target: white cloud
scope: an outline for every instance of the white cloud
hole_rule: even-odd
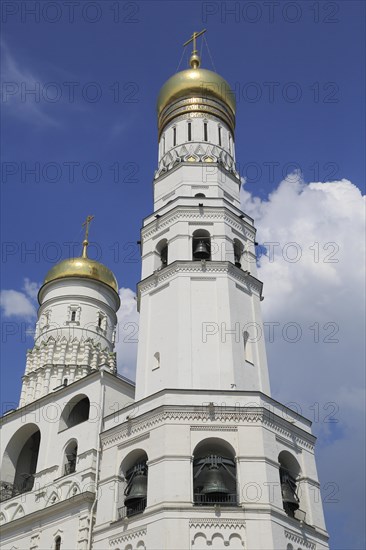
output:
[[[24,284],[23,289],[25,292],[29,297],[31,299],[35,301],[37,300],[38,293],[40,286],[40,284],[31,281],[27,278],[24,279]]]
[[[116,340],[117,362],[119,373],[131,379],[135,380],[136,363],[139,320],[139,316],[136,305],[136,295],[130,288],[121,288],[119,292],[121,302],[121,306],[117,314],[118,320],[118,330]]]
[[[33,321],[36,316],[36,302],[38,291],[40,284],[31,281],[27,278],[25,278],[23,288],[24,292],[13,290],[2,290],[0,293],[0,305],[5,318],[15,317],[27,321]]]
[[[332,524],[338,523],[343,539],[348,540],[349,548],[362,547],[364,467],[363,443],[364,439],[364,346],[365,262],[364,239],[365,232],[364,201],[359,189],[347,180],[305,184],[299,175],[293,174],[276,188],[265,201],[254,197],[242,189],[242,206],[244,211],[254,218],[258,232],[257,239],[259,243],[280,243],[275,246],[266,244],[267,254],[259,259],[258,277],[264,282],[264,300],[262,307],[264,321],[280,323],[274,329],[274,342],[266,342],[273,396],[283,402],[296,402],[305,416],[313,420],[313,430],[319,437],[317,454],[323,498],[331,493],[323,488],[328,481],[339,484],[339,491],[334,498],[339,499],[338,503],[325,502],[325,509]],[[287,334],[282,332],[287,323],[298,323]],[[285,341],[293,338],[298,327],[300,338],[296,343]],[[298,253],[298,262],[288,261],[294,259]],[[273,257],[267,255],[271,249]]]
[[[12,290],[2,290],[0,294],[0,303],[3,310],[3,314],[5,318],[16,317],[28,320],[35,318],[36,314],[36,309],[34,305],[30,299],[23,293],[18,291]]]
[[[17,118],[37,126],[43,125],[54,126],[58,125],[57,121],[46,112],[46,104],[42,96],[42,83],[38,77],[27,68],[21,67],[9,50],[6,44],[2,40],[1,47],[3,52],[2,67],[2,89],[3,93],[2,106],[4,111]]]

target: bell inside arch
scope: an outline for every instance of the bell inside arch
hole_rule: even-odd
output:
[[[288,482],[281,482],[281,489],[283,502],[285,510],[290,512],[292,515],[299,507],[299,501],[293,488]]]
[[[208,244],[203,240],[199,240],[196,245],[193,252],[194,256],[194,258],[199,259],[206,259],[206,260],[210,258],[210,253]]]
[[[205,482],[202,490],[202,494],[208,495],[219,494],[227,494],[230,492],[225,483],[221,472],[217,465],[211,465],[208,469]]]
[[[147,475],[142,471],[138,471],[134,476],[131,483],[128,494],[125,499],[125,503],[131,504],[135,501],[141,500],[147,498]]]

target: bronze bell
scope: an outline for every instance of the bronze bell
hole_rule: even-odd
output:
[[[217,465],[211,465],[208,470],[205,483],[202,490],[202,494],[210,494],[214,493],[219,494],[227,494],[231,491],[226,487],[222,475]]]
[[[125,503],[130,502],[136,500],[141,500],[147,498],[147,478],[146,474],[142,471],[138,471],[133,478],[131,484],[128,494],[125,499]]]
[[[299,508],[299,502],[293,489],[288,482],[285,482],[281,483],[281,488],[283,503],[285,508],[287,507],[289,510],[293,512]]]
[[[210,254],[209,249],[207,243],[203,240],[199,240],[193,252],[194,258],[201,259],[208,259],[210,258]]]

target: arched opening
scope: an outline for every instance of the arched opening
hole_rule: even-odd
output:
[[[60,430],[66,429],[77,425],[89,419],[90,403],[89,398],[84,395],[78,395],[70,400],[70,401],[65,407],[62,413],[60,421]]]
[[[78,449],[78,445],[76,440],[71,440],[67,445],[65,449],[64,458],[64,475],[68,475],[73,473],[76,471],[77,453]]]
[[[204,198],[207,196],[203,193],[198,193],[194,195],[196,196],[194,197],[199,198]]]
[[[253,365],[254,364],[253,351],[253,347],[254,343],[250,336],[249,332],[246,330],[244,330],[243,333],[244,353],[244,357],[245,361]]]
[[[297,479],[300,473],[300,467],[295,457],[287,451],[282,451],[279,455],[278,459],[280,466],[279,472],[283,507],[286,513],[290,517],[295,517],[295,512],[300,508],[300,500],[297,493]]]
[[[209,438],[199,443],[194,451],[193,468],[193,483],[194,505],[237,505],[237,495],[236,472],[235,453],[232,447],[225,441],[215,438]]]
[[[235,266],[241,268],[242,258],[242,257],[244,250],[244,246],[242,242],[237,239],[234,239],[233,243],[234,253],[234,258]]]
[[[124,480],[123,489],[123,506],[118,511],[119,518],[130,517],[143,512],[146,507],[147,501],[147,493],[148,471],[147,463],[148,459],[146,452],[140,449],[131,452],[123,461],[121,467],[121,474]]]
[[[55,550],[61,550],[61,543],[62,541],[61,536],[57,536],[55,540],[55,547],[54,545]]]
[[[211,239],[209,231],[199,229],[201,230],[194,231],[192,241],[192,256],[194,261],[205,260],[211,260]]]
[[[168,243],[167,239],[163,239],[158,243],[156,247],[156,251],[158,255],[159,261],[159,265],[156,267],[159,269],[163,268],[168,265]]]
[[[27,424],[18,430],[13,436],[9,442],[5,450],[2,462],[1,473],[1,500],[6,500],[20,494],[31,491],[34,484],[34,474],[36,473],[41,436],[39,428],[34,424]]]

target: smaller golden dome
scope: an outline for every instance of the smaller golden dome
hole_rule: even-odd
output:
[[[105,284],[113,289],[118,294],[118,284],[114,275],[110,269],[98,262],[87,257],[78,257],[61,261],[50,269],[46,275],[44,282],[44,284],[57,280],[72,277],[77,277],[86,278],[98,281]]]
[[[92,259],[88,258],[87,254],[89,227],[90,222],[94,219],[94,216],[87,216],[86,220],[83,224],[85,227],[85,238],[83,242],[82,257],[66,259],[53,266],[47,273],[43,284],[46,284],[56,280],[73,277],[77,277],[91,279],[102,283],[110,287],[118,294],[118,283],[112,271],[104,265]]]

